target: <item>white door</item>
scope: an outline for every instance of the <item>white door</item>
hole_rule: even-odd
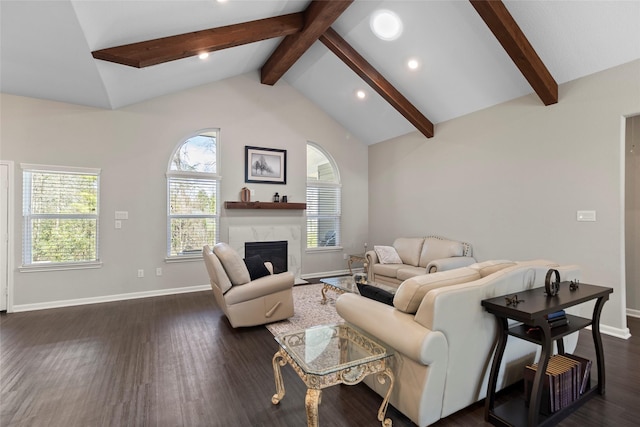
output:
[[[9,168],[7,164],[0,164],[0,311],[7,310],[8,284],[9,273],[8,250],[8,244],[9,240],[8,231],[9,205],[8,183],[9,181]]]

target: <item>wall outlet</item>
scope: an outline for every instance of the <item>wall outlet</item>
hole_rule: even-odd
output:
[[[343,254],[343,259],[346,260],[348,259],[348,254]]]
[[[162,268],[158,267],[157,269],[156,267],[156,276],[162,276]]]
[[[122,221],[120,220],[115,220],[115,229],[121,229],[122,227]]]
[[[143,278],[144,276],[144,269],[138,269],[137,276],[139,278]]]

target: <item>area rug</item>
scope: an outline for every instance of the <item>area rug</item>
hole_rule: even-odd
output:
[[[295,285],[293,289],[294,309],[294,316],[288,319],[266,325],[266,327],[274,336],[284,333],[308,328],[314,326],[325,324],[343,323],[343,319],[338,315],[335,309],[335,299],[339,295],[331,291],[327,291],[327,304],[321,304],[322,296],[321,291],[323,284]]]

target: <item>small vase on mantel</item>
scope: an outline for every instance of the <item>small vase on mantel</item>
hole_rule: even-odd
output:
[[[244,202],[250,202],[250,189],[246,187],[243,187],[241,190],[240,195],[241,201]]]

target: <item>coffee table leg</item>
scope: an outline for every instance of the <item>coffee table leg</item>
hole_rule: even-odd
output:
[[[318,412],[318,407],[321,400],[321,390],[317,389],[308,389],[306,393],[305,401],[305,405],[306,409],[308,427],[318,427],[319,423]]]
[[[327,290],[329,289],[327,285],[323,285],[323,286],[321,290],[322,297],[321,304],[323,304],[323,305],[327,303],[327,299],[326,294]]]
[[[386,381],[385,376],[389,378],[389,387],[382,403],[378,412],[378,420],[382,422],[383,427],[392,427],[392,420],[388,418],[385,418],[391,393],[394,385],[394,376],[392,370],[388,368],[382,372],[377,375],[377,379],[379,383],[384,384]]]
[[[285,389],[280,367],[285,365],[286,361],[282,353],[282,349],[276,352],[272,360],[276,389],[276,393],[272,397],[272,403],[277,404],[281,401],[285,394]]]

